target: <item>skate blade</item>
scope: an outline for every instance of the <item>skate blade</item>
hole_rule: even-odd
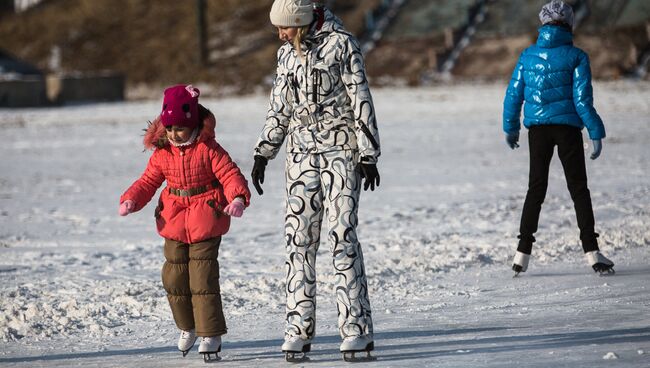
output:
[[[371,355],[369,351],[368,352],[362,351],[364,352],[358,352],[354,351],[356,352],[343,352],[343,359],[344,361],[353,363],[366,362],[376,361],[377,359],[376,357]],[[359,357],[360,356],[356,356],[357,353],[365,353],[368,355]]]
[[[615,275],[615,270],[612,268],[608,268],[610,269],[602,270],[598,270],[594,271],[597,272],[600,277],[606,277]]]
[[[203,356],[205,364],[206,363],[210,363],[217,362],[221,360],[221,358],[218,354],[218,352],[212,352],[210,353],[201,353]]]
[[[301,352],[297,352],[299,353],[293,352],[285,352],[285,360],[290,363],[301,363],[306,362],[311,360],[309,358],[305,353]]]
[[[615,274],[615,270],[613,269],[613,265],[611,266],[601,264],[597,264],[592,266],[593,270],[601,276],[608,276],[613,275]]]
[[[181,351],[183,357],[187,356],[191,349],[189,349],[187,350]]]

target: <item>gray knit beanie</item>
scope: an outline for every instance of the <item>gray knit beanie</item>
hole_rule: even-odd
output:
[[[542,7],[542,8],[539,14],[539,18],[543,25],[555,21],[563,22],[572,27],[574,26],[574,15],[572,7],[560,0],[553,0]]]
[[[275,0],[271,8],[270,17],[271,22],[274,26],[287,27],[299,27],[309,25],[314,18],[312,0]]]

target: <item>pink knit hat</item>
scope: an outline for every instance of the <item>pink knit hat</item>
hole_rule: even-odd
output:
[[[200,94],[199,90],[191,85],[176,85],[165,89],[164,94],[162,110],[160,115],[162,123],[164,127],[175,125],[185,127],[194,128],[199,125],[198,98]]]

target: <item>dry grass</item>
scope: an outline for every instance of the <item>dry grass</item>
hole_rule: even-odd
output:
[[[208,64],[199,63],[196,1],[186,0],[50,0],[21,14],[5,16],[0,22],[0,47],[44,70],[49,70],[48,62],[52,48],[58,46],[61,50],[61,65],[64,72],[110,70],[126,74],[128,86],[147,85],[165,85],[177,83],[205,83],[216,87],[214,91],[247,92],[264,83],[265,78],[275,71],[275,53],[280,44],[267,18],[272,0],[206,0],[206,18],[210,48],[208,52],[214,56]],[[351,0],[338,2],[343,18],[351,24],[351,29],[361,30],[363,9]],[[378,0],[363,0],[371,6]]]
[[[141,85],[157,87],[177,83],[209,84],[214,94],[252,92],[264,84],[275,68],[275,53],[280,43],[267,17],[272,0],[207,0],[207,24],[210,58],[207,64],[199,63],[196,1],[187,0],[45,0],[43,4],[18,15],[6,16],[0,20],[0,47],[48,71],[48,60],[53,46],[60,46],[63,72],[110,70],[125,73],[130,91]],[[366,58],[369,74],[376,81],[385,76],[400,79],[418,85],[420,76],[437,63],[436,55],[442,51],[442,39],[430,38],[384,41]],[[534,40],[535,34],[507,38],[478,40],[468,47],[460,58],[454,73],[458,77],[508,78],[520,51]],[[594,76],[598,78],[616,78],[632,65],[636,55],[634,49],[647,42],[645,30],[632,29],[593,35],[577,34],[576,44],[590,54]],[[363,31],[365,12],[379,4],[381,0],[336,0],[334,12],[340,16],[349,30],[358,35]]]

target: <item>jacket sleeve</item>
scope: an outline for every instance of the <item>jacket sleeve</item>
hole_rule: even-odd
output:
[[[520,129],[520,122],[521,108],[524,101],[525,82],[523,77],[524,71],[524,67],[522,59],[523,53],[522,53],[514,69],[505,95],[503,115],[503,129],[505,133],[517,133]]]
[[[591,72],[589,59],[587,53],[581,52],[579,59],[578,66],[574,69],[573,76],[573,99],[576,110],[588,131],[590,139],[603,139],[606,135],[604,125],[600,117],[593,106],[593,91],[591,81]]]
[[[287,75],[281,65],[282,54],[289,51],[283,46],[278,52],[278,65],[275,78],[270,96],[270,101],[265,124],[256,144],[254,151],[254,155],[259,155],[269,159],[275,158],[279,151],[283,143],[288,130],[289,123],[292,113],[292,99],[290,91],[291,85]]]
[[[347,37],[342,47],[341,64],[341,77],[344,84],[354,112],[355,130],[360,157],[365,162],[376,163],[381,152],[379,134],[376,119],[374,106],[366,75],[364,61],[358,41],[353,37]]]
[[[250,200],[251,194],[249,190],[247,181],[236,164],[229,155],[218,143],[214,142],[211,148],[211,158],[212,170],[216,177],[224,188],[224,193],[229,204],[238,196],[244,197],[246,206],[250,206]]]
[[[120,204],[127,200],[133,200],[135,203],[134,211],[138,211],[146,206],[155,194],[157,190],[165,180],[164,175],[156,163],[156,152],[154,151],[143,174],[134,182],[120,198]]]

